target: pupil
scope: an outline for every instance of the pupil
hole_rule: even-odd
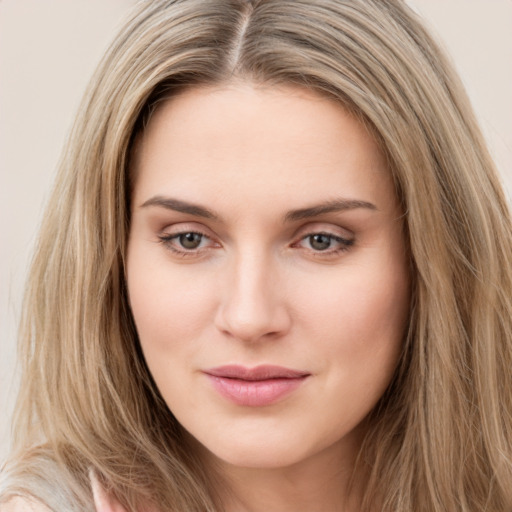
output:
[[[321,234],[318,234],[310,236],[310,241],[311,247],[317,250],[321,251],[329,248],[331,243],[331,237],[328,235]]]
[[[194,249],[198,247],[201,243],[202,235],[197,233],[186,233],[179,236],[179,241],[182,246],[187,249]]]

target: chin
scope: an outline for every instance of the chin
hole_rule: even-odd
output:
[[[233,450],[226,450],[222,452],[214,453],[214,455],[225,463],[233,466],[257,469],[271,469],[287,467],[299,462],[303,458],[299,452],[295,449],[283,450],[278,450],[265,447],[249,446],[245,449]]]
[[[271,439],[267,436],[263,439],[252,436],[248,438],[238,439],[232,437],[228,439],[206,439],[200,442],[196,438],[190,439],[201,455],[222,465],[226,464],[230,466],[257,469],[272,469],[290,466],[308,457],[303,445],[296,442],[290,443],[290,439],[285,442],[281,439]]]

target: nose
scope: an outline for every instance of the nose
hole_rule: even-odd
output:
[[[223,276],[223,281],[219,290],[221,297],[215,320],[216,327],[225,334],[242,341],[251,342],[266,339],[274,339],[282,336],[289,331],[291,324],[290,314],[282,285],[278,277],[279,273],[276,264],[272,264],[269,258],[255,251],[247,251],[246,255],[240,255]]]

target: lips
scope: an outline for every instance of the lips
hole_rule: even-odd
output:
[[[305,372],[278,366],[268,365],[263,365],[253,368],[248,368],[236,365],[228,365],[209,369],[204,372],[209,379],[214,389],[227,399],[242,406],[260,407],[273,404],[283,399],[297,389],[307,378],[310,374]]]

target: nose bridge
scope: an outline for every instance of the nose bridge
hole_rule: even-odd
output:
[[[284,333],[289,325],[283,293],[278,277],[279,271],[277,262],[268,252],[256,247],[246,247],[235,255],[227,271],[226,279],[222,286],[222,297],[219,314],[218,327],[238,339],[248,341],[256,340],[269,335],[275,336]]]

